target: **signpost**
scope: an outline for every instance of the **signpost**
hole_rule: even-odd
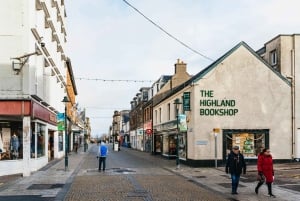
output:
[[[215,168],[217,168],[217,137],[220,132],[220,129],[218,128],[214,128],[213,131],[215,139]]]

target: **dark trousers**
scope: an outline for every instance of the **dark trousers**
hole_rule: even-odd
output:
[[[232,193],[237,193],[238,186],[239,182],[240,176],[239,174],[231,174],[232,184]]]
[[[103,166],[102,170],[105,171],[106,165],[106,157],[99,157],[99,168],[98,169],[100,172],[102,164],[103,162]]]

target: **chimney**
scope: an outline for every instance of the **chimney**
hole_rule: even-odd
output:
[[[182,60],[181,62],[180,59],[177,59],[177,63],[173,66],[175,66],[175,74],[179,74],[187,72],[186,71],[186,62],[185,64]]]

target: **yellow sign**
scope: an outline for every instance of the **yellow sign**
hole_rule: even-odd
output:
[[[220,133],[220,128],[214,128],[213,131],[215,133]]]

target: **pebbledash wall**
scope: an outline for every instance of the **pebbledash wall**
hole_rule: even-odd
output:
[[[239,146],[241,151],[249,161],[257,159],[257,155],[263,147],[269,147],[275,160],[287,161],[299,157],[298,150],[299,143],[293,132],[293,117],[292,96],[292,81],[269,64],[258,54],[245,43],[241,42],[216,61],[186,82],[172,90],[169,95],[153,106],[154,146],[166,156],[174,156],[176,152],[177,131],[176,126],[176,106],[173,101],[178,98],[183,104],[179,105],[179,114],[185,114],[187,131],[179,131],[178,142],[178,151],[181,162],[193,166],[214,166],[217,158],[218,165],[224,164],[228,153],[235,145]],[[298,34],[286,37],[299,37]],[[280,66],[284,69],[291,66]],[[168,116],[172,117],[170,121]]]

